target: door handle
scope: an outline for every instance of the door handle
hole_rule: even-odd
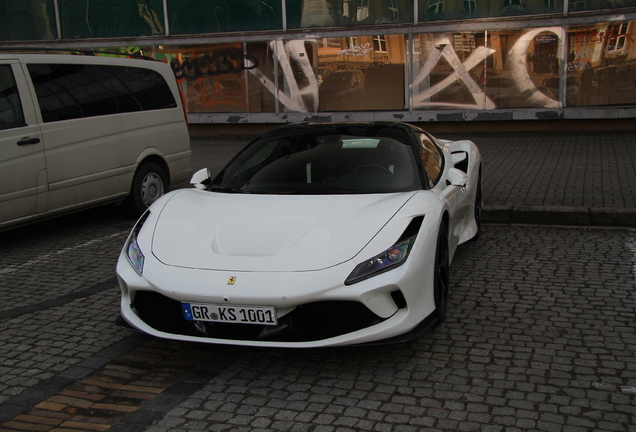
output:
[[[36,144],[40,142],[40,139],[38,138],[31,138],[25,137],[16,143],[20,146],[27,145]]]

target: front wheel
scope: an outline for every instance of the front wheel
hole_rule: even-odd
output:
[[[166,174],[163,168],[154,163],[146,163],[139,167],[134,176],[130,194],[127,198],[125,204],[128,210],[135,215],[141,215],[146,209],[166,192],[168,183]]]
[[[444,321],[446,317],[449,297],[449,259],[448,236],[446,223],[442,220],[438,235],[435,259],[434,278],[434,289],[435,315],[438,324]]]

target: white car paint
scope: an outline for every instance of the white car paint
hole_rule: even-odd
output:
[[[474,143],[442,141],[446,169],[434,189],[378,194],[320,195],[273,195],[220,193],[203,190],[199,184],[208,178],[200,173],[194,175],[196,188],[169,193],[154,203],[136,239],[146,258],[140,275],[127,260],[125,246],[116,266],[122,292],[121,313],[126,322],[135,329],[159,337],[198,342],[256,346],[305,348],[370,343],[398,337],[416,329],[435,312],[434,275],[437,239],[444,219],[448,220],[449,261],[458,245],[474,237],[477,231],[474,214],[481,159]],[[133,307],[137,291],[157,293],[168,301],[223,305],[274,306],[279,321],[307,303],[330,301],[352,301],[361,303],[383,320],[366,328],[318,340],[287,341],[219,338],[161,331],[147,324]],[[408,257],[401,266],[349,285],[344,282],[357,266],[393,246],[413,219],[424,216]],[[398,290],[402,293],[407,307],[400,307],[391,295]],[[467,173],[451,167],[466,160]]]
[[[212,270],[226,269],[240,271],[314,271],[334,266],[353,258],[415,193],[409,192],[394,194],[334,195],[309,196],[218,194],[191,189],[173,192],[158,218],[155,229],[152,248],[153,255],[165,265]]]

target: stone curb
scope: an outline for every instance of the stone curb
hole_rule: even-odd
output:
[[[636,209],[616,208],[596,208],[553,206],[520,206],[516,207],[502,206],[484,206],[482,218],[484,222],[497,223],[539,224],[558,225],[595,226],[630,227],[636,227]]]

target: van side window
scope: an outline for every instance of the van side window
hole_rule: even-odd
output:
[[[162,75],[155,71],[143,68],[99,65],[65,64],[29,64],[28,67],[39,103],[43,121],[46,123],[79,118],[178,107],[169,87]]]
[[[25,126],[24,116],[16,83],[10,65],[0,65],[0,130]]]

